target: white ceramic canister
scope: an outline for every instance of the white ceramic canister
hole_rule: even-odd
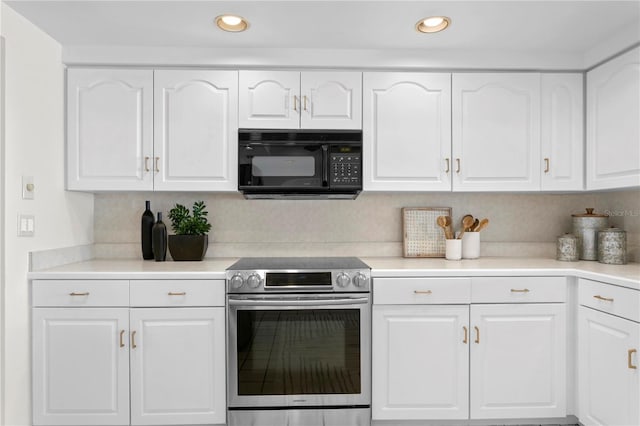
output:
[[[445,258],[448,260],[461,260],[462,254],[462,240],[458,239],[445,239]]]
[[[580,240],[579,245],[581,248],[579,258],[585,260],[598,260],[597,244],[598,240],[598,231],[609,227],[609,217],[606,215],[593,213],[594,208],[587,208],[585,213],[572,215],[573,233]]]
[[[480,232],[465,232],[462,237],[462,259],[475,259],[480,257]]]
[[[598,260],[600,263],[611,264],[626,264],[626,232],[621,229],[612,227],[598,232]]]
[[[580,246],[579,242],[580,242],[579,238],[572,234],[567,233],[557,238],[557,242],[556,259],[560,261],[579,261]]]

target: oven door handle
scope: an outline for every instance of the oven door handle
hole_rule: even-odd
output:
[[[368,297],[354,298],[322,298],[306,299],[286,298],[252,299],[238,299],[230,297],[228,301],[229,305],[240,306],[306,306],[322,306],[343,305],[368,304],[370,300]]]

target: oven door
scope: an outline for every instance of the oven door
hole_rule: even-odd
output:
[[[281,189],[305,191],[312,191],[325,190],[329,187],[327,171],[329,145],[317,143],[256,143],[240,143],[239,148],[238,168],[239,182],[238,186],[239,190],[274,190]]]
[[[370,359],[371,355],[370,321],[371,301],[370,294],[334,294],[312,295],[293,294],[247,295],[228,295],[228,407],[272,407],[369,405],[371,397]]]

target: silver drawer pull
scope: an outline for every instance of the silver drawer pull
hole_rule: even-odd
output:
[[[609,302],[613,302],[615,300],[612,298],[608,298],[598,295],[597,295],[592,296],[596,299],[603,301]]]
[[[510,291],[513,293],[526,293],[530,292],[530,290],[526,288],[522,289],[511,289]]]
[[[168,295],[171,296],[185,296],[186,294],[186,292],[168,292]]]
[[[87,296],[91,293],[87,292],[72,292],[68,295],[73,296]]]
[[[427,295],[432,294],[432,291],[430,290],[414,290],[414,293],[417,294],[423,294]]]

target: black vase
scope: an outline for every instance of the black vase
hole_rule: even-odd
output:
[[[153,225],[152,232],[152,242],[153,254],[155,261],[166,261],[167,243],[167,229],[162,220],[162,213],[158,211],[157,216],[157,222]]]
[[[142,253],[143,259],[147,260],[154,259],[154,255],[152,247],[152,229],[155,222],[154,216],[150,208],[150,201],[145,201],[146,208],[142,215],[141,220],[141,243]]]

